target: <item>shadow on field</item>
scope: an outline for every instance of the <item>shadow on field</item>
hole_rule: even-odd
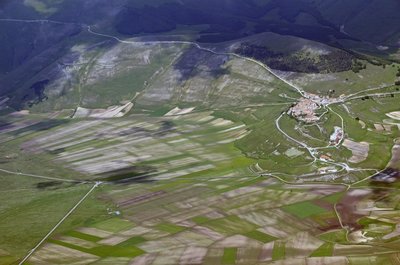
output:
[[[131,167],[107,172],[101,175],[97,180],[114,184],[120,184],[143,183],[147,183],[154,182],[149,178],[158,171],[153,167],[147,166],[133,166]]]

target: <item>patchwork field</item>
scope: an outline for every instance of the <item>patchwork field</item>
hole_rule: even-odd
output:
[[[249,164],[251,160],[241,157],[240,152],[233,150],[233,142],[246,136],[249,132],[244,124],[237,123],[213,116],[208,112],[198,112],[182,116],[150,117],[146,115],[136,115],[120,120],[94,120],[73,122],[59,129],[52,130],[23,144],[22,148],[29,152],[45,152],[54,154],[54,160],[94,179],[119,182],[135,181],[135,178],[149,180],[157,180],[174,178],[189,175],[195,175],[200,172],[216,169],[227,168],[234,165],[239,166]]]
[[[170,108],[163,111],[165,115],[132,114],[116,119],[64,119],[65,111],[49,115],[16,113],[7,116],[9,123],[4,123],[0,136],[2,157],[2,179],[8,184],[0,194],[7,203],[1,209],[1,233],[10,235],[1,243],[0,262],[10,264],[26,253],[92,186],[96,180],[102,183],[35,252],[26,264],[288,264],[364,264],[369,261],[378,264],[396,264],[398,234],[396,223],[398,197],[392,189],[368,182],[371,171],[340,172],[338,165],[310,164],[312,158],[302,146],[279,135],[274,119],[269,118],[281,112],[285,105],[226,111],[199,111],[194,108]],[[379,141],[397,137],[397,127],[393,126],[391,131],[374,130],[374,124],[390,125],[387,114],[397,109],[396,98],[370,100],[370,107],[364,111],[364,101],[360,99],[346,103],[345,108],[337,107],[316,125],[296,127],[294,120],[284,116],[278,123],[290,136],[311,145],[327,147],[334,127],[341,124],[338,114],[344,117],[346,144],[339,148],[328,148],[328,155],[337,162],[347,156],[350,163],[358,142],[368,141],[370,150],[364,161],[352,161],[357,164],[371,163],[386,147],[378,145]],[[296,169],[275,166],[280,173],[272,173],[273,165],[262,158],[262,150]],[[18,220],[19,229],[9,233],[13,220]],[[359,120],[345,116],[345,111],[351,116],[360,113]],[[366,111],[379,112],[379,115],[369,115]],[[250,140],[267,143],[258,146]],[[20,145],[20,150],[11,149],[16,144]],[[14,189],[16,193],[10,197],[9,192]],[[26,232],[35,228],[36,234]],[[20,248],[13,247],[18,242]],[[247,158],[242,152],[248,152]]]
[[[275,71],[257,60],[233,53],[240,43],[225,43],[209,49],[189,43],[158,42],[138,43],[134,39],[127,41],[95,33],[90,27],[87,34],[102,41],[96,49],[88,45],[76,45],[70,49],[78,59],[71,65],[65,56],[59,66],[65,75],[55,80],[46,92],[47,100],[33,105],[27,110],[15,111],[7,107],[8,98],[1,98],[0,139],[0,198],[0,239],[0,264],[119,264],[134,265],[239,264],[348,264],[353,265],[376,264],[399,264],[399,182],[399,87],[393,85],[398,65],[380,66],[369,64],[358,72],[346,72],[323,74],[297,74]],[[302,40],[292,47],[283,46],[283,37],[273,36],[278,39],[271,45],[281,45],[282,52],[292,48],[298,56],[316,56],[333,50]],[[269,39],[247,39],[263,46]],[[103,47],[104,37],[116,43]]]

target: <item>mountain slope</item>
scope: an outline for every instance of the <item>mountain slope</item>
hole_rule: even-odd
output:
[[[108,34],[122,38],[140,37],[136,40],[191,40],[204,43],[213,43],[216,48],[221,42],[241,43],[241,39],[265,32],[298,37],[282,41],[270,40],[277,45],[268,47],[262,45],[254,51],[246,51],[242,54],[257,58],[261,55],[263,61],[275,69],[305,72],[344,71],[350,69],[355,57],[366,54],[393,60],[399,47],[400,25],[398,16],[399,4],[396,0],[388,0],[383,3],[377,0],[361,1],[303,0],[299,1],[285,0],[250,0],[198,1],[192,0],[136,1],[126,0],[110,1],[102,0],[36,1],[9,0],[0,2],[0,15],[0,96],[11,97],[12,107],[19,108],[38,103],[56,95],[64,97],[71,91],[78,91],[83,80],[69,80],[61,90],[60,83],[54,85],[57,80],[62,80],[71,74],[66,66],[80,63],[81,57],[90,54],[95,62],[96,53],[102,54],[106,50],[118,44],[108,37],[95,36],[87,31],[87,25],[92,25],[96,32]],[[327,59],[321,55],[309,54],[305,56],[306,52],[298,50],[279,51],[279,47],[290,47],[305,39],[322,43],[328,50],[333,48],[340,49]],[[345,58],[346,64],[331,67],[332,63]],[[77,101],[75,97],[70,103],[61,105],[72,107]],[[86,96],[95,94],[96,85],[89,88],[94,92]],[[288,60],[296,63],[299,57],[301,62],[288,65]],[[110,84],[117,77],[110,75]],[[85,73],[75,73],[77,79]],[[108,102],[99,98],[91,100]],[[85,47],[83,54],[78,47]],[[109,92],[103,95],[116,94]],[[321,64],[319,68],[313,65]]]

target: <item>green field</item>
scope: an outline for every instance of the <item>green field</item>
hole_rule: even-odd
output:
[[[227,265],[235,264],[236,260],[237,253],[237,249],[235,248],[226,248],[228,249],[224,249],[224,253],[222,259],[222,264]]]
[[[301,203],[284,206],[283,209],[288,212],[297,216],[298,217],[303,219],[311,216],[321,214],[325,212],[326,210],[316,205],[311,202],[303,202]]]

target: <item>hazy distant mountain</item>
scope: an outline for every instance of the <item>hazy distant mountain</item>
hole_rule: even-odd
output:
[[[135,36],[158,35],[169,36],[168,39],[189,38],[201,43],[216,43],[238,39],[264,32],[268,32],[299,37],[323,43],[337,48],[382,56],[387,56],[398,49],[400,45],[400,2],[396,0],[269,0],[167,0],[163,1],[147,0],[62,0],[58,1],[42,0],[1,0],[0,6],[0,44],[2,48],[0,52],[0,95],[9,94],[19,89],[29,89],[34,83],[35,76],[49,68],[55,68],[54,62],[68,54],[71,47],[78,43],[94,43],[91,35],[87,33],[85,25],[96,25],[101,31],[125,37]],[[12,21],[4,21],[4,19],[46,19],[65,22],[70,24],[42,23],[19,23]],[[376,49],[377,45],[383,49]]]

